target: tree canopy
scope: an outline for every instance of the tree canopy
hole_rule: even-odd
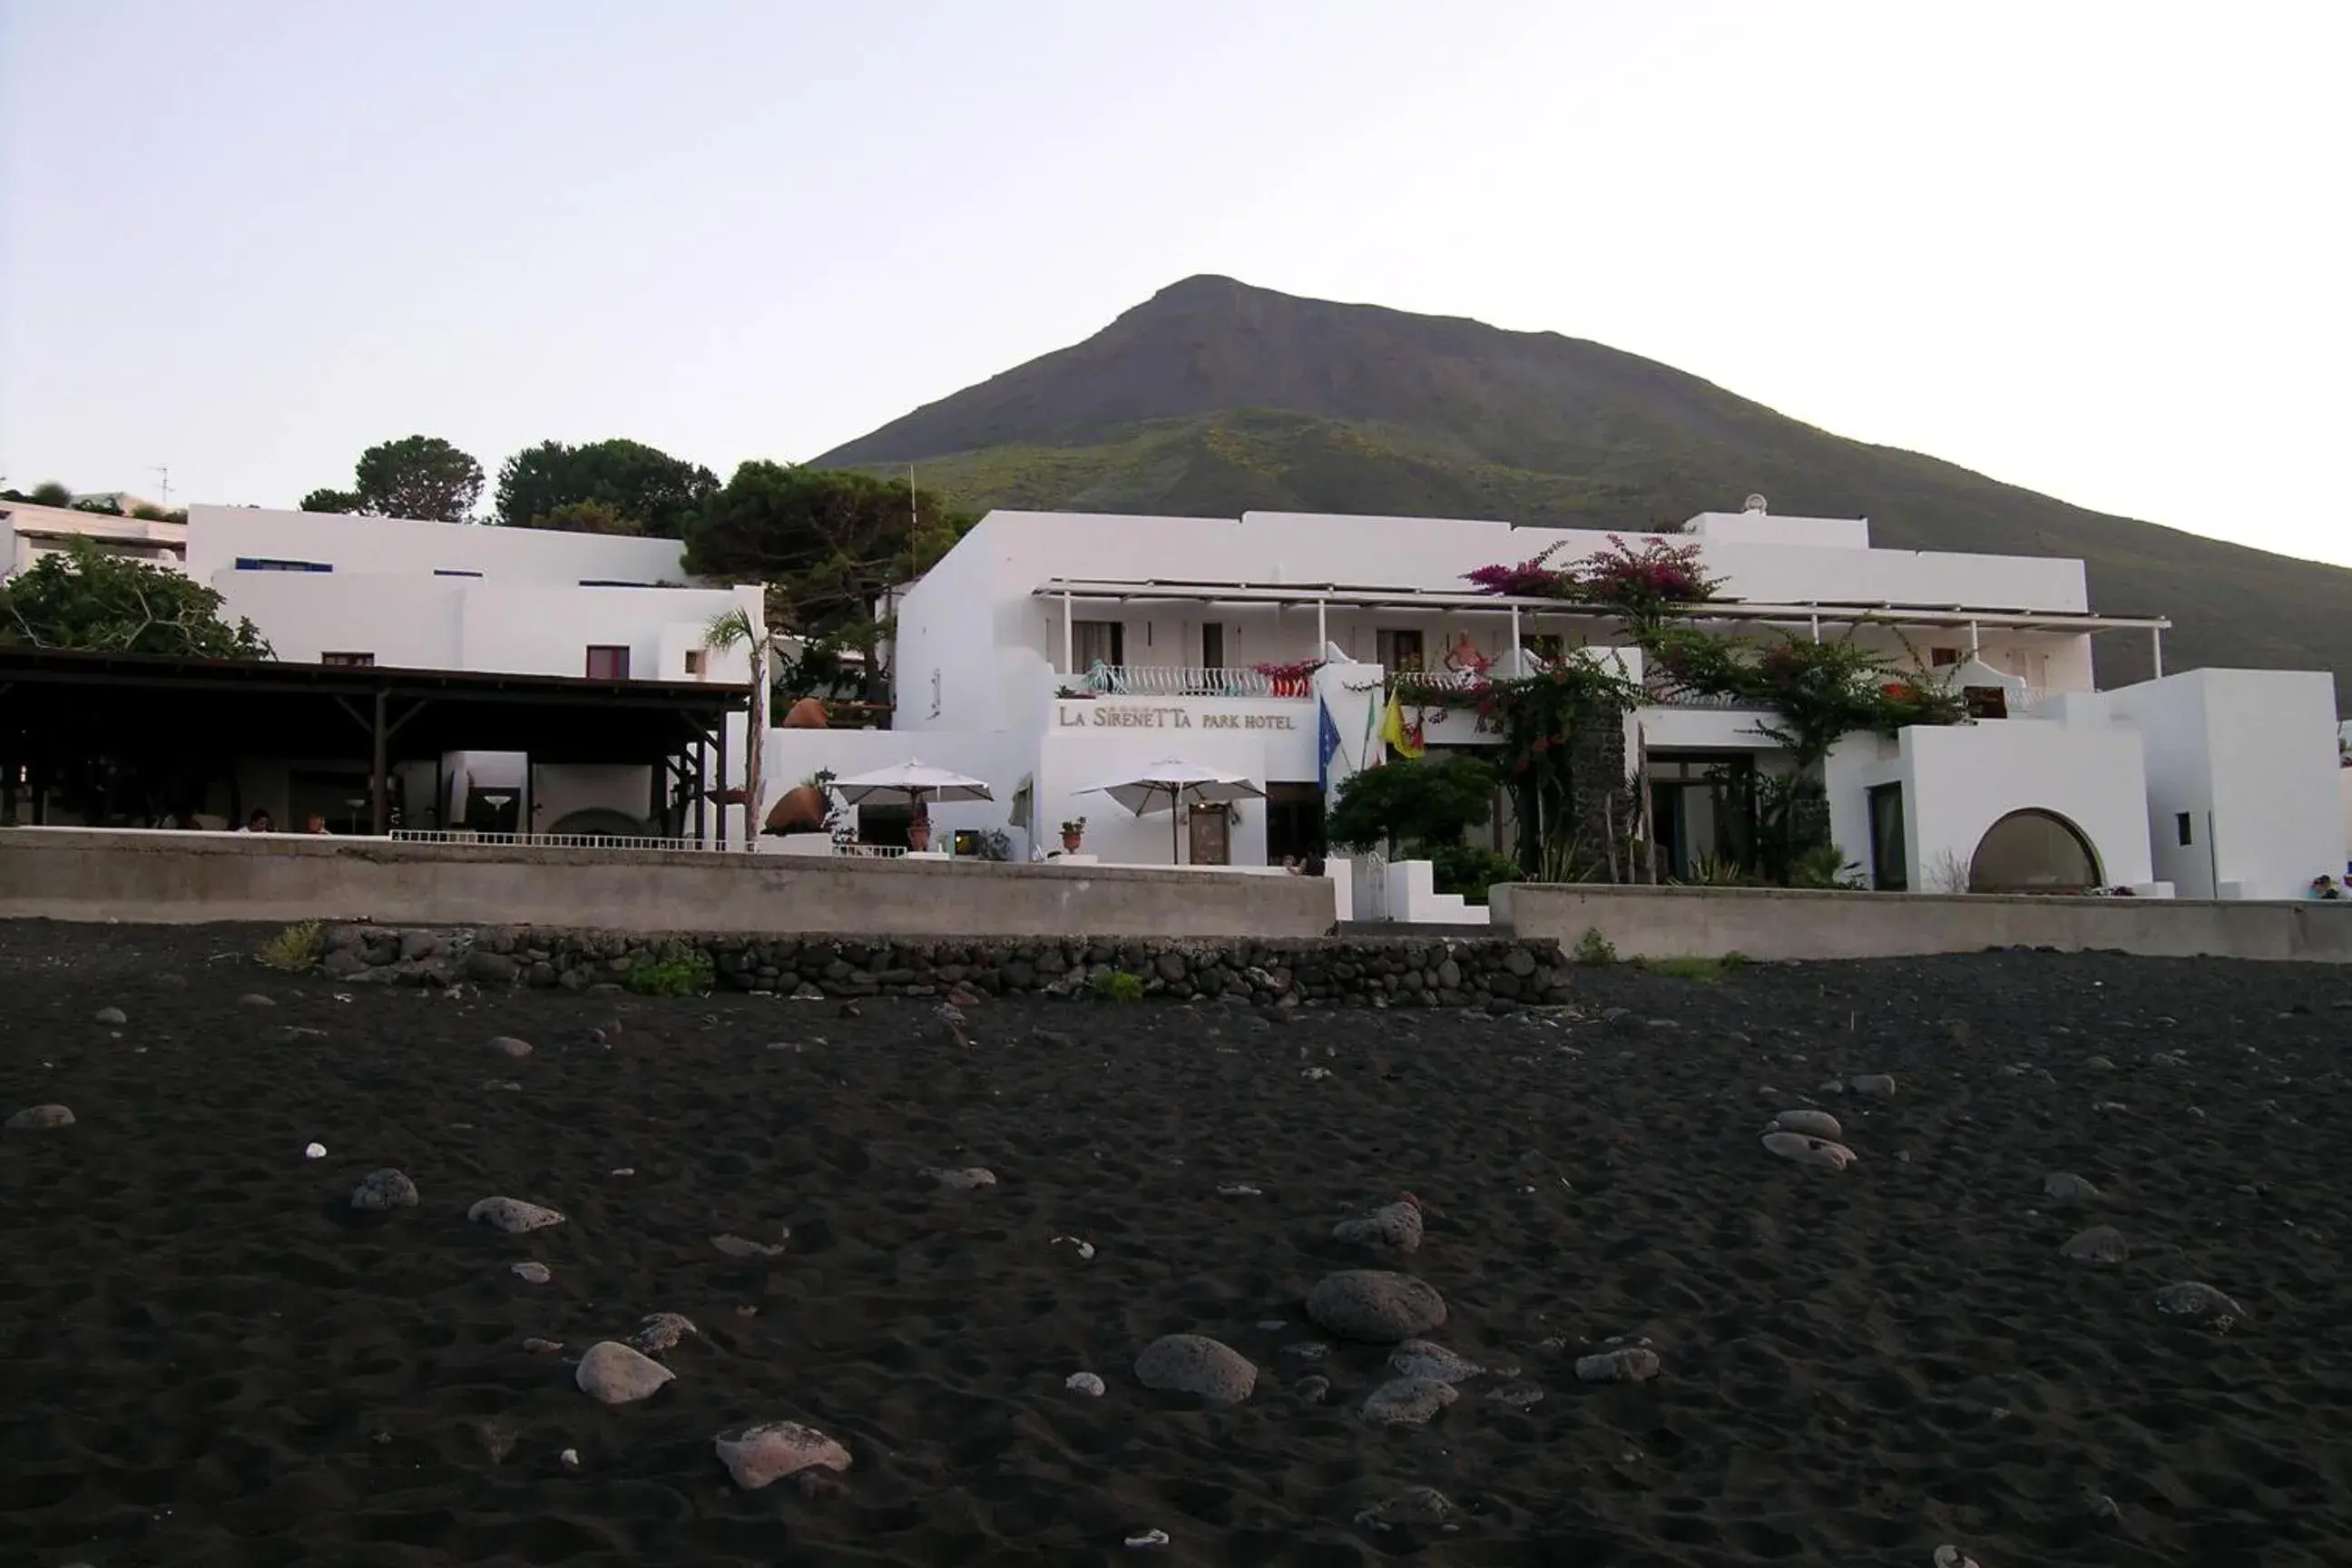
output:
[[[365,510],[362,499],[356,492],[321,487],[306,494],[298,504],[300,511],[320,513],[354,513]]]
[[[484,475],[478,460],[440,437],[415,435],[366,448],[355,465],[353,489],[316,489],[302,499],[301,510],[368,513],[375,515],[457,522],[467,521],[482,494]]]
[[[1354,773],[1341,784],[1327,825],[1330,843],[1353,849],[1405,844],[1431,847],[1459,845],[1465,829],[1489,820],[1498,777],[1493,766],[1475,757],[1455,755],[1441,758],[1399,759]]]
[[[819,637],[871,620],[874,603],[887,586],[905,582],[940,557],[969,523],[933,494],[860,472],[752,460],[741,465],[686,531],[687,564],[691,572],[737,582],[766,583],[770,626],[803,637]]]
[[[615,438],[573,446],[549,440],[513,455],[499,468],[494,515],[505,526],[575,529],[614,519],[618,526],[592,526],[587,531],[681,538],[719,485],[711,471],[632,439]],[[604,509],[601,513],[566,512],[566,509],[591,506]]]
[[[231,625],[221,616],[222,595],[179,572],[103,552],[86,541],[77,540],[63,552],[43,556],[26,571],[0,585],[0,645],[59,649],[192,656],[230,659],[264,659],[273,653],[248,619]]]

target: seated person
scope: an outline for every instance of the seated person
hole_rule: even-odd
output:
[[[250,815],[245,826],[241,831],[252,834],[267,834],[274,831],[274,822],[266,809],[256,808]]]
[[[2326,900],[2342,900],[2345,896],[2344,889],[2329,875],[2324,874],[2313,879],[2309,892],[2313,898]]]

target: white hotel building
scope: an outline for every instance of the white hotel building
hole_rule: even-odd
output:
[[[748,654],[705,648],[706,628],[715,616],[740,606],[759,625],[763,598],[758,586],[711,587],[689,584],[677,541],[200,505],[189,510],[185,571],[223,594],[226,616],[250,618],[280,661],[604,679],[749,681]],[[614,832],[649,816],[648,769],[586,764],[537,764],[522,753],[467,752],[404,769],[399,793],[402,822],[414,828],[465,825],[537,833]],[[241,805],[267,809],[282,827],[299,826],[313,809],[341,826],[356,809],[347,759],[294,758],[247,763],[238,792]],[[744,743],[739,716],[728,749],[738,783]],[[717,814],[704,813],[707,836],[717,837]]]
[[[891,731],[773,731],[767,770],[778,791],[822,767],[844,775],[914,757],[990,781],[998,802],[932,807],[935,841],[960,828],[1009,828],[1019,854],[1056,843],[1061,821],[1087,817],[1085,849],[1103,860],[1168,864],[1172,835],[1165,815],[1137,821],[1089,789],[1170,755],[1244,774],[1269,793],[1191,843],[1201,856],[1260,866],[1304,849],[1320,826],[1321,711],[1340,734],[1329,784],[1385,754],[1375,734],[1389,668],[1444,671],[1472,648],[1506,677],[1579,647],[1606,648],[1638,680],[1641,657],[1607,616],[1556,602],[1495,598],[1470,591],[1466,573],[1558,547],[1557,565],[1607,547],[1608,534],[1469,521],[1255,512],[1215,520],[992,511],[898,602]],[[2287,899],[2346,867],[2333,679],[2324,673],[2205,669],[2099,691],[2094,642],[2118,636],[2160,646],[2164,621],[2095,613],[2080,561],[1874,549],[1864,521],[1771,515],[1754,500],[1745,512],[1700,514],[1674,542],[1696,542],[1723,588],[1701,613],[1721,631],[1858,637],[1975,692],[1980,720],[1848,739],[1832,754],[1825,773],[1835,840],[1874,886],[1934,891],[1976,885],[2126,887],[2155,896]],[[1751,710],[1659,700],[1627,715],[1627,756],[1646,760],[1657,838],[1674,866],[1713,851],[1721,832],[1706,772],[1738,758],[1764,772],[1787,765]],[[1433,747],[1493,745],[1469,710],[1429,709],[1424,738]],[[1310,675],[1282,670],[1323,658]]]
[[[1607,616],[1558,602],[1500,599],[1470,592],[1466,573],[1558,547],[1557,564],[1606,547],[1608,535],[1488,521],[1272,513],[1207,519],[993,511],[898,599],[893,729],[768,731],[762,807],[820,768],[845,775],[916,758],[989,781],[996,801],[931,807],[938,845],[961,829],[1007,831],[1018,858],[1058,847],[1060,822],[1086,817],[1085,852],[1105,861],[1170,862],[1170,818],[1136,819],[1089,790],[1170,755],[1244,774],[1268,793],[1186,835],[1188,858],[1263,868],[1315,842],[1328,787],[1385,754],[1375,731],[1391,667],[1442,672],[1471,648],[1505,677],[1582,647],[1604,649],[1638,680],[1641,657]],[[1773,516],[1759,509],[1696,517],[1684,535],[1725,585],[1703,613],[1723,631],[1856,637],[1923,661],[2003,717],[1848,739],[1830,757],[1825,774],[1836,842],[1875,885],[1935,891],[1969,875],[2004,886],[2121,886],[2185,897],[2284,899],[2344,868],[2346,830],[2331,677],[2305,672],[2200,670],[2100,691],[2093,651],[2100,638],[2161,639],[2162,621],[2095,614],[2081,562],[1873,549],[1864,521]],[[199,506],[188,522],[185,568],[259,627],[281,660],[608,679],[747,680],[746,656],[702,647],[709,621],[733,606],[760,617],[758,588],[689,584],[677,542]],[[1785,769],[1756,711],[1660,700],[1626,716],[1626,756],[1645,761],[1665,870],[1712,852],[1724,831],[1706,773],[1719,763]],[[509,826],[556,833],[599,814],[646,816],[646,770],[532,766],[526,757],[475,754],[448,759],[436,801],[428,767],[402,784],[406,823],[439,826],[478,818],[467,789],[511,797]],[[243,797],[299,821],[306,762],[294,758],[243,783]],[[1494,745],[1466,710],[1426,710],[1432,747]],[[740,731],[730,737],[730,784],[742,781]],[[1326,768],[1320,740],[1326,712],[1339,742]],[[866,826],[887,836],[888,813],[867,806]]]

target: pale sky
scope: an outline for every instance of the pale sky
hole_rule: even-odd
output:
[[[1084,337],[1174,279],[1211,271],[1286,291],[1561,331],[1656,358],[1839,434],[1915,448],[2081,504],[2304,556],[2352,563],[2352,0],[2239,4],[1477,0],[945,0],[864,5],[546,0],[0,0],[0,474],[152,495],[168,462],[174,500],[288,505],[314,485],[344,485],[363,446],[416,431],[447,437],[486,467],[536,440],[632,436],[726,472],[746,457],[804,458],[1012,364]]]

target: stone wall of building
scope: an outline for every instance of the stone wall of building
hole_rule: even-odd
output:
[[[1640,806],[1626,788],[1629,773],[1623,726],[1613,718],[1579,724],[1570,734],[1570,774],[1572,795],[1570,834],[1596,863],[1605,863],[1613,837],[1621,839],[1634,834]],[[1640,879],[1643,868],[1621,868],[1628,878]]]
[[[1123,973],[1139,977],[1145,996],[1221,999],[1271,1007],[1332,1006],[1508,1007],[1567,1002],[1569,968],[1556,942],[1510,939],[1129,940],[898,940],[772,937],[716,934],[656,937],[598,931],[494,928],[406,929],[350,924],[325,932],[324,973],[338,982],[584,988],[628,985],[632,972],[651,965],[705,965],[717,989],[839,998],[942,995],[961,984],[986,994],[1093,997],[1101,976]]]

